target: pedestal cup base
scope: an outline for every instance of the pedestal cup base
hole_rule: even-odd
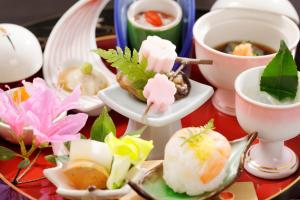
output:
[[[276,159],[275,157],[271,158],[271,156],[265,157],[268,155],[262,151],[263,149],[261,144],[256,144],[251,147],[248,151],[246,155],[245,163],[244,164],[244,168],[251,174],[257,177],[267,179],[279,179],[287,177],[293,174],[297,170],[299,165],[299,161],[297,155],[289,148],[283,145],[282,152],[280,157]]]
[[[142,135],[141,138],[142,138],[146,140],[152,140],[153,142],[154,147],[148,157],[148,160],[160,160],[164,159],[164,151],[166,143],[167,143],[173,134],[182,128],[180,120],[178,120],[168,125],[161,127],[153,127],[149,126]],[[139,129],[143,127],[145,125],[130,119],[129,120],[128,126],[126,132],[134,131]]]
[[[236,116],[235,109],[235,95],[234,91],[227,90],[217,89],[212,99],[213,106],[219,111],[228,115],[232,116]]]

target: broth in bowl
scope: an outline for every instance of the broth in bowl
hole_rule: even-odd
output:
[[[268,55],[276,53],[276,50],[272,48],[265,45],[249,41],[232,41],[216,46],[214,49],[219,51],[225,53],[238,56],[261,56]]]

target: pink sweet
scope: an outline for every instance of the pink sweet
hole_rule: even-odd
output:
[[[147,99],[147,105],[151,105],[152,103],[151,110],[162,112],[163,112],[167,110],[169,105],[173,104],[175,100],[174,96],[176,92],[176,88],[174,83],[170,81],[166,75],[159,74],[155,74],[154,78],[149,79],[145,87],[144,86],[143,94]]]
[[[140,62],[143,57],[148,59],[148,63],[147,70],[152,71],[159,73],[167,73],[171,71],[176,59],[177,55],[176,50],[175,52],[176,46],[169,41],[161,38],[157,36],[148,36],[146,40],[143,41],[141,47],[139,51],[139,56]]]

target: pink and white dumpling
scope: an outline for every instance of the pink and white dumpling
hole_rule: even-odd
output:
[[[171,42],[167,40],[161,38],[157,36],[148,36],[147,39],[142,42],[139,52],[139,58],[141,62],[142,58],[147,58],[148,63],[147,70],[149,71],[153,71],[159,73],[167,73],[171,71],[175,62],[177,55],[176,51],[176,46]]]

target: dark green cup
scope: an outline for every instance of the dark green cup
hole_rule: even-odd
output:
[[[132,48],[139,50],[141,43],[148,37],[146,36],[151,36],[155,35],[170,41],[180,49],[181,44],[182,22],[182,12],[181,8],[178,3],[172,0],[140,0],[136,1],[129,7],[127,15],[128,22],[127,25],[127,30],[129,43]],[[167,25],[160,27],[148,27],[137,23],[134,18],[136,14],[148,10],[154,10],[166,13],[171,15],[175,17],[174,21]]]

